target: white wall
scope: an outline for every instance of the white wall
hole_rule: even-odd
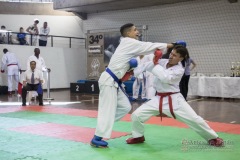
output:
[[[15,32],[18,32],[20,27],[22,27],[26,30],[27,27],[33,24],[34,19],[38,17],[39,21],[38,27],[42,27],[43,26],[43,22],[48,22],[48,26],[49,26],[51,30],[50,33],[52,35],[64,36],[75,37],[84,37],[83,29],[82,28],[83,26],[82,21],[79,17],[75,16],[56,16],[36,15],[10,15],[0,14],[0,18],[1,20],[0,25],[5,25],[8,30],[11,30]]]
[[[71,49],[70,48],[40,47],[40,55],[44,58],[47,68],[51,68],[50,79],[51,85],[50,83],[51,88],[69,88],[71,82],[75,82],[80,79],[86,79],[87,75],[86,70],[86,52],[85,48]],[[36,47],[30,46],[7,45],[0,45],[0,56],[1,58],[3,54],[2,52],[3,48],[7,48],[10,52],[14,52],[17,56],[23,69],[26,69],[28,57],[34,54],[34,48]],[[0,85],[7,85],[7,74],[5,73],[0,75]],[[45,83],[44,88],[46,88],[47,84],[46,85]],[[46,80],[46,73],[44,76]]]
[[[50,27],[50,35],[73,37],[85,38],[85,35],[83,31],[83,25],[82,21],[79,17],[75,16],[56,16],[36,15],[10,15],[0,14],[0,26],[5,25],[7,30],[10,30],[14,32],[19,32],[19,27],[23,27],[25,31],[29,26],[33,24],[33,20],[36,18],[40,19],[39,20],[39,24],[38,25],[39,29],[43,26],[43,22],[48,22],[48,26]],[[54,47],[64,47],[68,48],[69,46],[69,39],[58,38],[54,38]],[[72,43],[73,48],[75,48],[79,47],[79,43],[84,41],[73,40]],[[48,46],[50,46],[50,37],[48,40]],[[81,45],[85,45],[82,42]]]
[[[197,0],[193,1],[185,2],[174,4],[128,10],[106,12],[91,14],[88,15],[88,20],[84,21],[84,33],[88,30],[94,30],[111,28],[115,28],[119,29],[121,25],[131,22],[138,26],[143,25],[148,25],[148,40],[154,42],[173,42],[177,40],[184,40],[187,42],[191,57],[196,61],[197,67],[193,72],[200,72],[208,74],[216,72],[220,72],[229,75],[230,73],[231,62],[240,61],[240,2],[236,3],[229,3],[228,0]]]
[[[73,42],[71,50],[68,46],[69,39],[62,40],[54,41],[54,47],[40,47],[41,55],[44,59],[46,63],[47,67],[51,68],[51,88],[69,88],[71,82],[75,82],[80,79],[86,79],[87,75],[86,70],[86,53],[84,44],[79,45],[78,41]],[[84,37],[82,20],[76,16],[54,16],[32,15],[0,15],[1,20],[0,25],[5,25],[7,29],[16,32],[19,30],[19,27],[24,27],[24,29],[33,24],[33,19],[38,18],[40,22],[38,26],[41,27],[44,21],[47,21],[50,28],[50,34],[53,35],[73,37]],[[2,53],[3,48],[7,48],[9,51],[13,52],[17,55],[22,66],[22,69],[26,69],[27,58],[34,53],[34,46],[5,45],[0,45],[0,57],[2,57],[3,51]],[[7,77],[6,73],[0,75],[0,85],[7,85]],[[48,41],[48,46],[50,46],[50,38]],[[46,83],[44,87],[46,89]]]

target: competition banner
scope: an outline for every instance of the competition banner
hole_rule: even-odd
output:
[[[103,33],[92,33],[88,34],[87,43],[87,54],[88,52],[87,61],[87,67],[88,79],[98,80],[101,74],[105,69],[108,65],[111,58],[120,42],[120,37],[121,37],[119,32],[107,32]]]
[[[95,33],[93,34],[88,34],[87,39],[87,69],[88,79],[97,80],[98,80],[103,70],[105,69],[104,64],[104,55],[103,51],[104,45],[104,38],[102,33]]]
[[[104,62],[105,66],[108,66],[110,60],[115,51],[118,46],[119,45],[121,36],[119,31],[115,32],[105,32],[104,35]]]
[[[92,31],[88,31],[86,44],[87,46],[87,79],[92,80],[98,80],[101,74],[106,68],[109,64],[110,60],[119,44],[121,39],[121,35],[118,28],[115,29],[110,31],[109,29],[106,33],[106,30],[100,30],[97,32],[93,30]],[[138,27],[140,34],[139,40],[143,41],[147,41],[148,34],[147,33],[148,28],[147,25],[141,25],[143,26],[138,26]]]

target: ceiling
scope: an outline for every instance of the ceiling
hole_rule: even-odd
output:
[[[108,11],[119,10],[132,9],[136,8],[153,6],[160,5],[171,4],[188,1],[193,1],[191,0],[73,0],[69,1],[61,0],[55,0],[54,3],[54,9],[61,10],[65,10],[65,11],[77,13],[83,20],[87,20],[87,14],[94,13],[96,13]]]

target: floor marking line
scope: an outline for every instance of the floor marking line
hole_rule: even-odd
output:
[[[95,99],[91,100],[81,100],[84,101],[91,101],[100,100],[98,99]]]
[[[195,99],[187,101],[188,102],[192,102],[197,101],[204,100],[204,98],[199,98],[201,99]]]

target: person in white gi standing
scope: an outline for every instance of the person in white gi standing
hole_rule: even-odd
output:
[[[116,49],[111,59],[107,69],[101,75],[98,82],[100,91],[99,95],[98,114],[97,125],[94,137],[91,141],[90,144],[95,147],[107,147],[108,143],[101,138],[110,138],[114,122],[119,120],[129,112],[131,108],[131,105],[128,98],[124,93],[122,89],[121,84],[119,81],[125,74],[130,68],[129,62],[131,59],[141,55],[145,55],[153,53],[156,49],[160,49],[164,51],[168,48],[173,47],[173,44],[161,43],[142,42],[138,40],[139,35],[139,31],[137,29],[133,24],[129,23],[122,26],[120,30],[122,37],[119,45]]]
[[[36,69],[40,70],[41,71],[46,72],[48,70],[45,64],[45,63],[44,59],[40,56],[40,50],[39,48],[35,48],[34,51],[34,55],[30,56],[27,61],[27,70],[30,70],[31,69],[29,64],[30,64],[31,61],[35,61],[36,63]]]
[[[138,99],[140,88],[141,84],[142,85],[142,89],[141,96],[142,101],[146,101],[147,100],[146,97],[146,72],[143,72],[137,76],[133,84],[132,90],[133,92],[133,96],[131,97],[130,98],[131,101],[136,101],[136,99]],[[142,56],[137,57],[138,64],[144,63],[145,62],[144,59],[145,56],[141,55]]]
[[[17,58],[15,54],[10,52],[5,48],[3,51],[4,54],[2,58],[1,72],[3,73],[5,72],[5,68],[7,68],[8,80],[8,93],[11,97],[12,94],[12,91],[16,91],[18,88],[19,76],[19,72],[21,72],[21,67]],[[13,78],[15,81],[15,85],[13,88]]]
[[[148,71],[146,71],[146,87],[145,85],[146,89],[146,99],[148,100],[155,96],[156,92],[156,91],[153,86],[154,75],[150,72]],[[149,54],[151,55],[147,55],[143,57],[144,60],[142,61],[147,62],[152,61],[154,57],[154,54]]]
[[[149,62],[146,64],[137,67],[134,71],[134,75],[140,73],[145,70],[149,71],[155,75],[154,86],[157,92],[157,95],[147,102],[142,105],[136,110],[132,113],[131,117],[132,121],[132,137],[127,139],[126,142],[129,144],[143,143],[145,141],[144,132],[144,123],[152,116],[156,116],[160,113],[161,119],[163,113],[170,117],[173,117],[178,120],[185,123],[202,137],[210,143],[208,144],[219,147],[223,145],[223,139],[219,138],[215,131],[211,129],[205,121],[201,117],[197,115],[191,107],[186,101],[180,92],[179,83],[181,79],[184,72],[184,68],[182,63],[185,63],[185,58],[188,54],[188,50],[183,46],[175,46],[170,55],[169,59],[162,59],[156,62]]]
[[[143,72],[145,76],[145,92],[144,90],[145,94],[144,99],[142,99],[142,101],[146,101],[150,99],[156,95],[156,91],[153,86],[154,75],[150,72],[148,71],[144,72],[146,71]],[[153,60],[154,56],[154,54],[148,54],[150,55],[146,55],[141,59],[141,63],[145,63]],[[135,91],[136,89],[133,83],[133,97],[130,97],[130,98],[131,101],[135,101],[137,96],[134,96]],[[140,75],[142,75],[141,73]],[[135,81],[134,82],[135,84]]]

